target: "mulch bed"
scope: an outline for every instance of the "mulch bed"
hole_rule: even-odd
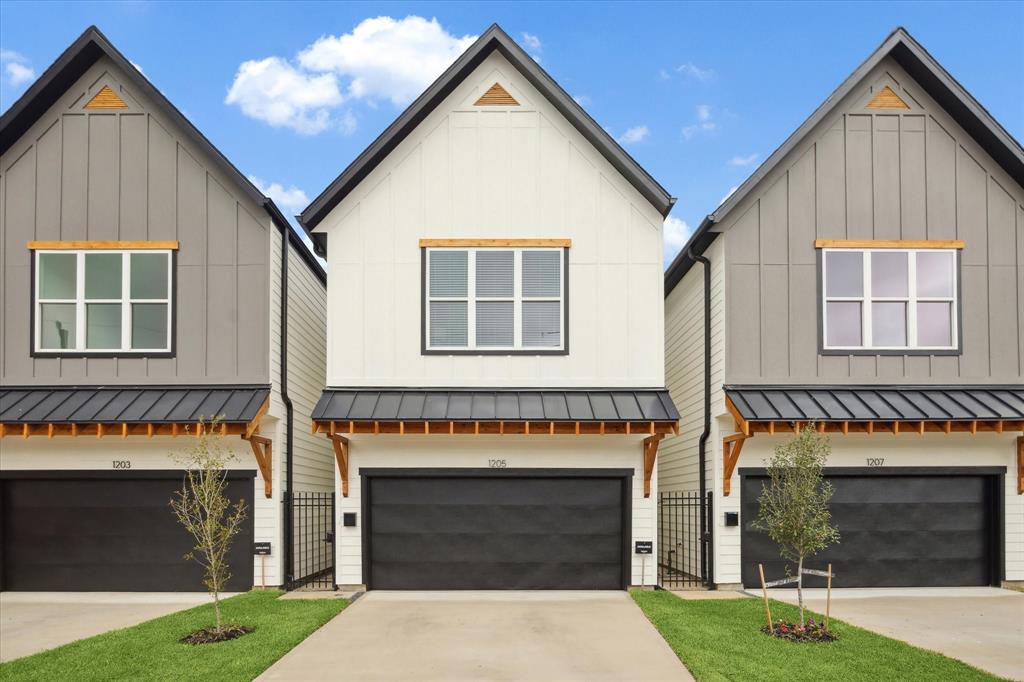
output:
[[[220,631],[212,627],[199,630],[188,635],[180,640],[183,643],[194,645],[227,641],[237,638],[254,631],[253,627],[238,625],[224,625]]]
[[[786,622],[781,620],[773,623],[773,630],[769,629],[767,625],[761,627],[761,631],[768,635],[794,642],[803,643],[826,643],[838,640],[836,633],[826,629],[822,623],[816,623],[812,617],[807,621],[806,625],[802,627],[798,624]]]

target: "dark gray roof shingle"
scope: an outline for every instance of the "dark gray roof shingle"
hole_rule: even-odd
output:
[[[725,386],[726,394],[744,419],[751,421],[976,421],[1024,420],[1024,385],[1002,386],[767,386]]]
[[[0,390],[0,422],[7,424],[32,423],[59,423],[63,424],[100,422],[121,423],[183,423],[220,418],[226,423],[247,423],[253,419],[269,395],[269,386],[254,386],[195,385],[191,386],[7,387]]]
[[[666,389],[514,389],[492,388],[457,389],[415,388],[390,389],[362,388],[331,388],[324,391],[311,416],[316,421],[655,421],[678,421],[679,415]]]

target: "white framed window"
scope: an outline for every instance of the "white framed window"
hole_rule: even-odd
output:
[[[33,251],[34,264],[33,347],[37,354],[130,354],[149,355],[172,352],[173,278],[173,260],[171,250],[41,250]]]
[[[957,251],[953,249],[863,249],[840,248],[822,250],[822,346],[824,350],[956,351],[959,345],[958,296],[958,266]]]
[[[566,348],[565,309],[565,252],[564,248],[522,247],[515,248],[482,247],[478,248],[425,248],[424,307],[424,350],[434,352],[564,352]]]

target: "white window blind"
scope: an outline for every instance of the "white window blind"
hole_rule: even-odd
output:
[[[825,350],[955,350],[958,344],[956,251],[947,249],[826,249],[823,254],[822,270],[823,290],[822,314]]]
[[[426,282],[427,346],[429,350],[548,351],[564,349],[564,250],[560,248],[483,248],[428,248],[426,256]]]

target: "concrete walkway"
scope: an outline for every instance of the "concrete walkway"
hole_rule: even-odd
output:
[[[833,590],[831,615],[848,623],[952,657],[1002,677],[1016,680],[1024,679],[1024,594],[1002,589],[981,587],[977,588],[890,588]],[[805,590],[805,604],[813,610],[823,614],[825,607],[825,591],[821,589]],[[796,590],[770,590],[773,598],[797,604]]]
[[[266,671],[258,680],[317,681],[473,680],[510,682],[515,680],[604,681],[678,681],[694,679],[626,592],[393,592],[373,591],[363,596]]]
[[[141,593],[1,592],[0,597],[0,661],[8,661],[112,630],[126,627],[207,602],[211,598],[205,593]]]

